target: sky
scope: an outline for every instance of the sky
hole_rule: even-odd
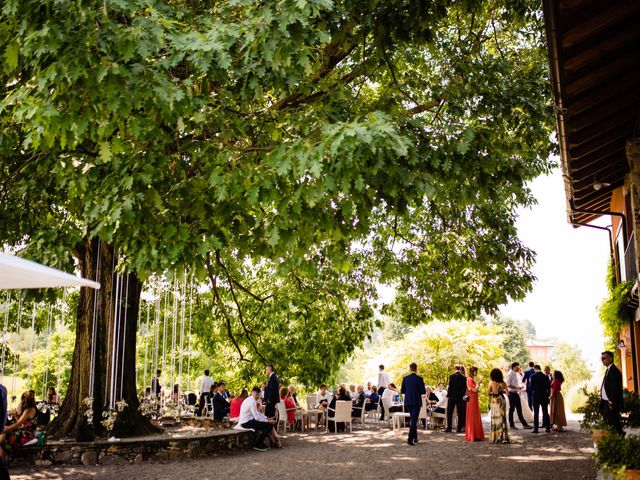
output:
[[[521,302],[512,302],[500,309],[502,314],[517,320],[529,319],[535,326],[539,338],[554,337],[580,347],[583,357],[594,370],[604,343],[602,328],[599,322],[597,309],[607,294],[605,278],[609,256],[609,242],[607,232],[586,227],[575,228],[567,222],[566,203],[562,174],[558,168],[549,175],[538,178],[529,185],[538,201],[534,207],[521,211],[517,224],[519,236],[523,243],[538,254],[533,270],[537,280],[531,293]],[[602,226],[610,225],[610,218],[604,217],[597,223]]]

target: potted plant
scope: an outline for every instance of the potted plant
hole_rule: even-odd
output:
[[[602,439],[599,444],[595,457],[597,467],[604,470],[617,480],[640,480],[640,437],[635,435],[623,436],[616,433],[611,433]]]
[[[591,432],[593,442],[596,447],[603,437],[607,435],[610,430],[608,426],[604,421],[600,408],[601,396],[599,391],[595,389],[589,392],[585,386],[582,391],[586,398],[585,404],[577,410],[578,413],[582,413],[583,417],[580,423],[580,429],[583,431],[587,431]]]

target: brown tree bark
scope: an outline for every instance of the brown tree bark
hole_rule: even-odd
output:
[[[113,433],[118,436],[143,435],[160,431],[138,412],[139,404],[136,389],[135,363],[137,320],[142,284],[134,274],[117,276],[114,271],[116,264],[114,247],[97,239],[85,238],[77,248],[76,253],[82,277],[99,281],[101,289],[97,291],[85,287],[81,288],[77,313],[76,338],[73,356],[70,384],[58,415],[47,429],[51,438],[75,437],[83,427],[83,400],[93,395],[93,424],[97,435],[103,435],[107,432],[101,424],[103,407],[108,406],[112,388],[117,400],[125,399],[129,407],[121,416]],[[94,336],[94,376],[93,393],[90,389],[91,347]],[[112,348],[116,342],[115,369],[110,369],[114,358]],[[113,383],[110,379],[112,370],[116,372]],[[119,303],[114,302],[119,298]]]

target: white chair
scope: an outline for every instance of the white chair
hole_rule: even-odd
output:
[[[328,408],[328,412],[334,412],[334,416],[327,419],[334,422],[335,433],[337,433],[337,424],[342,423],[349,424],[349,429],[352,433],[352,419],[351,415],[352,407],[352,401],[336,401],[335,409]],[[328,433],[329,423],[327,420],[326,425],[325,433]]]
[[[366,422],[365,422],[367,411],[366,412],[366,407],[370,402],[371,401],[367,398],[364,402],[362,407],[352,407],[357,410],[358,408],[360,411],[360,415],[356,417],[353,417],[353,421],[357,420],[362,424],[362,428],[365,429],[366,427]]]
[[[387,424],[387,425],[391,425],[393,412],[390,412],[390,409],[393,405],[393,401],[387,398],[385,399],[381,399],[380,403],[384,408],[385,415],[385,419],[381,421],[388,423]]]
[[[283,401],[282,401],[277,404],[277,414],[276,430],[277,430],[281,422],[284,424],[284,433],[286,433],[289,422],[288,421],[288,412],[297,410],[295,408],[291,408],[287,409]]]
[[[425,394],[422,397],[422,404],[419,415],[418,419],[418,421],[423,420],[424,420],[425,430],[428,428],[429,420],[428,415],[430,403]]]
[[[307,408],[308,410],[312,410],[316,408],[317,404],[317,395],[307,395],[306,398]]]

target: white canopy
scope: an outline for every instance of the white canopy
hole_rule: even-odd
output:
[[[0,252],[0,290],[7,289],[22,289],[49,288],[73,286],[86,286],[96,289],[100,289],[100,284],[86,279],[27,260],[11,255]]]

